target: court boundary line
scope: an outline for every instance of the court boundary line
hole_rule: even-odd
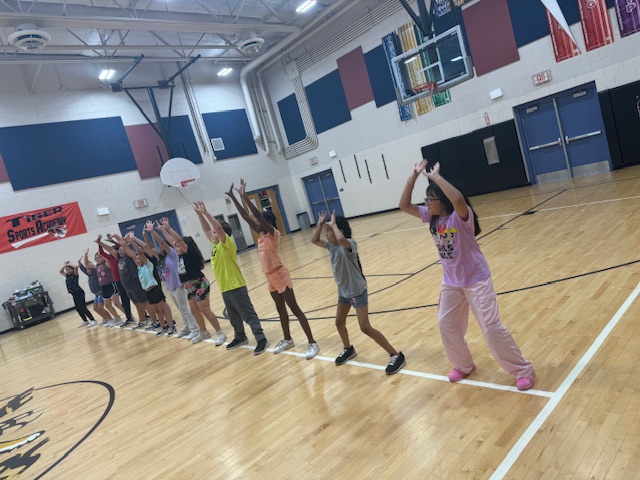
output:
[[[569,374],[547,403],[514,445],[492,475],[489,480],[501,480],[507,474],[521,454],[555,409],[569,389],[584,370],[613,330],[630,307],[640,294],[640,282],[638,284],[593,342],[589,349],[583,355]]]

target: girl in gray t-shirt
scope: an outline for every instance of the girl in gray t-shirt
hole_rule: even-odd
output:
[[[323,211],[318,220],[317,226],[312,239],[313,244],[328,249],[334,278],[338,286],[338,301],[336,317],[336,327],[345,347],[335,361],[336,365],[342,365],[357,355],[354,347],[350,342],[346,322],[347,316],[352,306],[355,308],[361,331],[370,337],[389,353],[390,360],[385,372],[389,375],[396,373],[406,364],[404,355],[393,348],[386,338],[382,333],[371,326],[368,315],[368,301],[367,286],[357,252],[357,242],[351,238],[351,229],[347,220],[342,216],[336,216],[334,211],[331,217],[331,221],[325,223],[328,213]],[[319,240],[324,226],[327,238],[326,242]]]

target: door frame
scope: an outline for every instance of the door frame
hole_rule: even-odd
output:
[[[309,190],[307,189],[306,180],[310,178],[317,177],[321,187],[327,210],[330,211],[327,200],[327,196],[322,185],[322,181],[320,177],[325,173],[330,172],[335,184],[335,178],[332,167],[327,169],[310,175],[307,175],[300,178],[305,194],[306,199],[309,212],[310,222],[311,225],[317,225],[317,220],[315,215],[315,211],[313,207],[313,202],[309,194]],[[336,183],[336,189],[338,193],[338,198],[341,204],[341,200],[339,194],[340,190],[338,188]],[[344,208],[341,207],[341,208],[344,213]]]
[[[290,234],[291,232],[288,220],[278,185],[270,185],[272,186],[267,186],[252,190],[246,192],[247,195],[252,194],[257,194],[265,190],[273,189],[276,193],[276,197],[285,228],[287,234]],[[250,214],[250,211],[247,212]]]

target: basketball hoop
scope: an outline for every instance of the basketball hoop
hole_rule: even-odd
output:
[[[197,181],[201,174],[195,164],[186,159],[177,157],[169,160],[161,167],[160,178],[162,183],[169,186],[179,188],[183,188]]]

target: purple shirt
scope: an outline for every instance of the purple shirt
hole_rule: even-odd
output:
[[[486,259],[482,253],[474,235],[474,215],[471,209],[468,209],[468,219],[464,222],[455,211],[450,216],[440,216],[437,221],[436,232],[433,237],[440,256],[440,260],[443,267],[444,284],[454,287],[470,287],[475,284],[490,277],[491,273]],[[426,206],[418,206],[419,212],[423,223],[429,224],[431,217]]]
[[[164,261],[162,268],[162,275],[165,285],[168,290],[172,291],[181,286],[181,283],[178,271],[178,264],[179,260],[177,252],[172,248],[170,248],[170,252],[165,256]]]

